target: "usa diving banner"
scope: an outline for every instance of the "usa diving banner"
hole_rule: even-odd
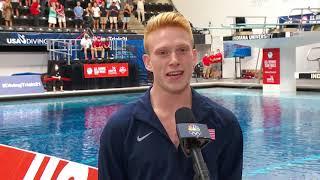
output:
[[[47,44],[47,39],[74,39],[72,38],[76,39],[78,34],[72,34],[52,33],[31,33],[15,32],[12,32],[8,33],[0,33],[0,45],[13,46],[46,46]]]
[[[7,95],[24,94],[39,93],[43,93],[44,91],[43,85],[41,81],[40,75],[20,75],[18,76],[0,76],[0,95]]]
[[[270,84],[279,85],[280,83],[280,48],[266,48],[268,49],[263,49],[263,55],[262,59],[263,67],[263,84]]]

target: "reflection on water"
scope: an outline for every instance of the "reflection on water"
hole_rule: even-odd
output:
[[[300,93],[296,96],[292,95],[277,97],[263,96],[259,90],[230,89],[213,88],[197,90],[201,93],[208,96],[213,100],[233,111],[237,116],[244,134],[244,170],[243,175],[244,179],[313,179],[320,176],[320,97],[320,93]],[[0,143],[52,155],[93,166],[97,166],[97,153],[101,131],[113,112],[117,111],[122,106],[138,98],[141,94],[121,94],[117,95],[82,97],[14,102],[2,103],[0,107]]]

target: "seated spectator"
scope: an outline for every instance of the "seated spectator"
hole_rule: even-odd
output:
[[[5,22],[5,26],[10,27],[12,27],[13,14],[13,10],[12,5],[10,1],[11,0],[5,0],[3,7],[3,14]]]
[[[124,11],[123,26],[123,30],[128,29],[128,23],[130,19],[131,13],[131,9],[130,5],[126,2],[124,7]]]
[[[62,4],[58,2],[56,2],[56,10],[59,26],[59,28],[66,28],[66,20],[64,8],[63,4]]]
[[[104,59],[104,56],[105,50],[103,46],[103,44],[101,40],[101,37],[98,37],[94,38],[94,40],[92,44],[92,49],[94,49],[95,54],[95,58],[102,59]],[[102,52],[101,53],[101,58],[98,58],[98,51]]]
[[[55,63],[54,68],[54,72],[51,77],[52,78],[53,78],[52,85],[52,89],[54,92],[58,89],[57,88],[61,91],[63,91],[63,82],[62,78],[60,74],[60,69],[57,63],[56,65]]]
[[[113,27],[113,23],[115,26],[116,31],[118,27],[117,24],[117,19],[119,10],[118,7],[117,7],[115,2],[113,1],[111,6],[109,8],[109,12],[110,28],[112,31]]]
[[[55,26],[57,22],[56,17],[57,17],[56,8],[56,3],[54,2],[53,1],[50,5],[49,11],[49,15],[48,22],[49,23],[48,28],[55,28]]]
[[[95,1],[92,8],[93,13],[94,25],[94,29],[99,29],[100,12],[100,8],[99,8],[97,3]]]
[[[75,25],[76,30],[78,27],[82,28],[83,18],[84,11],[82,7],[81,8],[81,4],[80,1],[77,1],[77,4],[75,8],[74,9],[74,13],[75,19],[74,17]]]
[[[39,19],[40,9],[40,5],[37,0],[32,0],[32,3],[30,7],[30,13],[33,17],[34,26],[37,27],[39,26]]]
[[[103,0],[100,8],[100,21],[101,27],[104,31],[106,29],[107,19],[107,12],[106,8],[105,3]]]
[[[92,41],[89,37],[89,35],[85,33],[82,39],[81,40],[80,44],[82,47],[84,52],[85,58],[85,60],[89,60],[88,59],[87,51],[90,50],[90,47],[91,49],[91,55],[93,60],[94,58],[94,50],[95,49],[91,48],[92,46]]]

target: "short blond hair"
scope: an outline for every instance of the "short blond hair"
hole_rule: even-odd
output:
[[[192,33],[192,30],[189,21],[181,14],[177,12],[163,12],[165,13],[161,13],[156,16],[151,17],[147,24],[147,25],[144,32],[144,47],[146,52],[148,53],[147,39],[150,33],[155,31],[161,28],[168,27],[179,27],[183,29],[189,34],[191,38],[192,44],[193,46],[194,41]]]

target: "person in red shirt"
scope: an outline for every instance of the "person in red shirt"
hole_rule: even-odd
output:
[[[217,49],[217,53],[213,55],[213,61],[212,70],[211,77],[215,78],[216,79],[221,79],[222,77],[222,67],[223,57],[221,51],[220,53],[220,49]]]
[[[39,25],[39,19],[40,9],[40,5],[37,0],[32,0],[32,3],[30,7],[30,13],[33,17],[33,22],[35,27],[38,27]]]
[[[97,37],[96,39],[95,37],[94,43],[93,41],[92,47],[94,50],[95,54],[95,58],[98,58],[98,51],[102,52],[101,53],[101,58],[98,59],[100,59],[104,58],[105,48],[104,50],[103,44],[101,40],[101,37]]]
[[[211,62],[209,55],[206,53],[204,57],[202,58],[203,68],[203,77],[204,79],[208,79],[210,74],[210,70]]]
[[[106,39],[108,38],[102,38],[103,47],[105,51],[107,54],[107,59],[109,59],[110,55],[109,57],[110,53],[110,42]]]

